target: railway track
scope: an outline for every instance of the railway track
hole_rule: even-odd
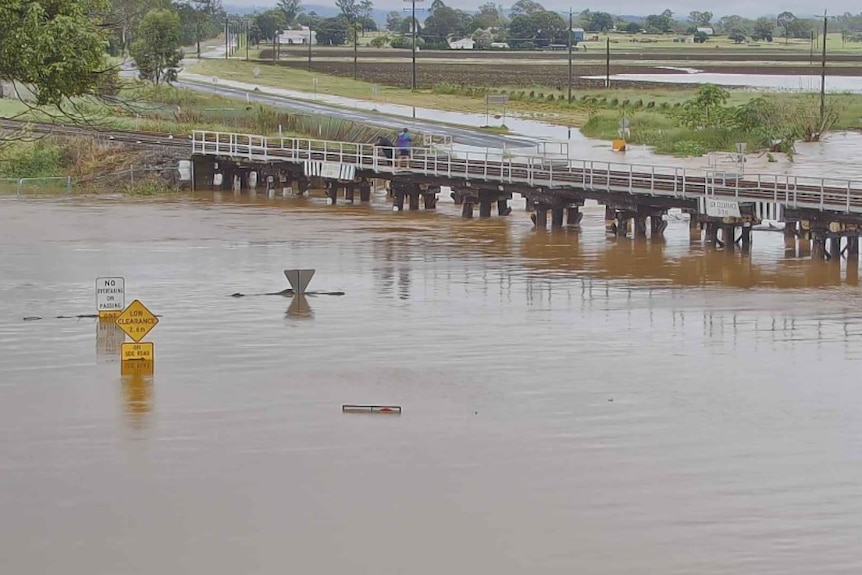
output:
[[[175,136],[171,134],[150,132],[138,132],[104,129],[93,127],[47,123],[27,122],[15,120],[1,119],[0,124],[0,129],[19,131],[27,130],[33,133],[71,137],[88,137],[146,147],[156,147],[189,148],[189,137]]]

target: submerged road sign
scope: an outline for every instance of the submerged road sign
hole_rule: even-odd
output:
[[[293,290],[297,294],[301,294],[305,293],[307,287],[315,273],[315,269],[298,269],[294,270],[284,270],[284,273]]]
[[[119,315],[125,308],[124,278],[120,277],[103,277],[96,280],[96,294],[97,310],[100,318],[115,317]]]
[[[130,361],[143,360],[154,361],[154,344],[151,342],[142,342],[138,343],[122,343],[122,361]]]
[[[135,342],[140,342],[159,322],[158,318],[153,314],[138,300],[134,300],[120,315],[116,321],[117,325]]]

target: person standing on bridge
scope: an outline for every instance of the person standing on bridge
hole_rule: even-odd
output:
[[[412,138],[407,128],[404,128],[400,134],[396,137],[396,146],[398,150],[398,166],[407,168],[409,165],[409,161],[411,153]]]
[[[387,165],[392,164],[393,159],[395,150],[394,145],[390,139],[382,135],[378,137],[376,145],[378,149],[378,154],[382,154],[387,160]]]

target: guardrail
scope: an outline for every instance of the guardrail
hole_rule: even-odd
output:
[[[0,195],[6,194],[11,195],[13,191],[18,199],[44,193],[51,195],[61,194],[72,195],[77,190],[86,190],[98,189],[102,186],[108,186],[116,191],[122,191],[127,188],[116,189],[116,185],[128,183],[132,191],[135,185],[147,182],[154,174],[159,175],[176,169],[180,175],[175,184],[176,191],[179,191],[181,182],[185,181],[182,176],[182,171],[177,168],[138,166],[131,166],[123,170],[75,179],[71,176],[14,178],[0,178]]]
[[[64,176],[60,177],[39,177],[17,178],[0,178],[0,188],[4,188],[8,190],[14,189],[17,198],[21,198],[27,190],[37,188],[39,189],[52,188],[59,191],[64,191],[68,194],[72,194],[73,182],[71,176]]]
[[[516,151],[454,152],[441,153],[433,148],[414,148],[408,167],[396,167],[379,153],[376,145],[311,139],[270,137],[233,133],[195,131],[192,135],[192,154],[224,156],[262,162],[283,161],[295,163],[314,161],[351,165],[380,174],[410,173],[455,180],[477,180],[506,184],[524,184],[531,187],[554,188],[574,188],[597,192],[611,192],[690,199],[713,197],[739,201],[779,203],[789,208],[805,208],[846,213],[862,213],[862,183],[847,180],[766,174],[734,174],[650,165],[561,159],[542,155],[519,156]]]

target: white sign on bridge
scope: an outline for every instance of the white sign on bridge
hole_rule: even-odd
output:
[[[731,200],[720,200],[712,198],[704,198],[704,210],[707,216],[714,217],[734,217],[738,218],[741,217],[738,202]]]
[[[125,309],[125,291],[124,278],[120,277],[104,277],[96,279],[96,290],[97,310],[100,316],[114,314],[118,314]]]

